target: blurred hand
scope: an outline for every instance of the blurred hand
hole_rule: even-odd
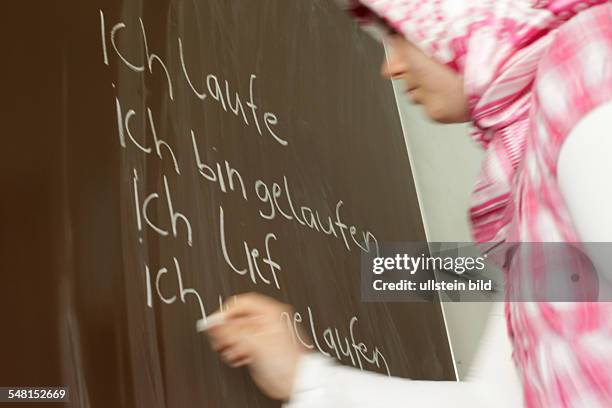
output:
[[[261,390],[269,397],[279,400],[286,400],[290,398],[299,360],[305,349],[295,343],[286,323],[282,323],[280,319],[282,313],[287,312],[291,317],[293,312],[290,306],[280,303],[273,299],[257,294],[244,294],[231,299],[223,306],[223,323],[213,327],[207,330],[213,350],[219,353],[222,359],[229,365],[233,367],[247,366],[254,381]]]

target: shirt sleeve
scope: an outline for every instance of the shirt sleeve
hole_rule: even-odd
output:
[[[475,372],[465,381],[414,381],[386,376],[337,365],[330,359],[314,353],[304,356],[299,365],[292,397],[284,408],[342,408],[409,407],[446,408],[450,406],[476,408],[503,407],[514,408],[522,406],[521,389],[509,353],[510,349],[505,330],[503,315],[492,314],[473,366]]]

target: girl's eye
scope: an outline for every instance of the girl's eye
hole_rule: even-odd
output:
[[[387,28],[389,32],[389,35],[401,35],[395,28],[389,25],[387,25]]]

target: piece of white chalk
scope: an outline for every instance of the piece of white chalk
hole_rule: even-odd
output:
[[[217,313],[212,315],[205,319],[201,319],[196,322],[196,328],[197,332],[203,332],[212,328],[220,325],[224,323],[225,319],[224,315],[220,313]]]

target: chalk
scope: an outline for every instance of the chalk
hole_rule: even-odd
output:
[[[210,316],[206,319],[201,319],[196,322],[196,328],[197,332],[203,332],[208,330],[214,327],[221,325],[225,322],[225,315],[217,313]]]

